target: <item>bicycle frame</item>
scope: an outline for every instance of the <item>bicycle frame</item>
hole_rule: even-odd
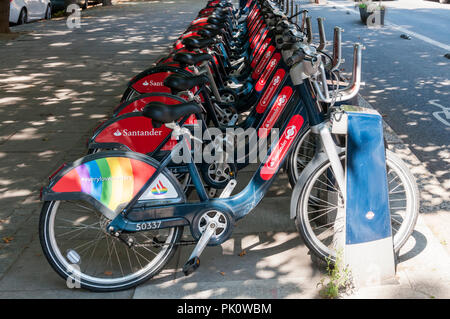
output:
[[[162,161],[160,166],[137,194],[109,225],[114,229],[129,232],[135,232],[139,230],[142,223],[154,222],[160,228],[191,225],[197,214],[207,211],[216,210],[228,213],[234,220],[238,220],[246,216],[262,199],[277,175],[296,139],[306,132],[310,124],[316,125],[321,124],[314,121],[322,121],[322,116],[312,116],[313,123],[310,123],[309,114],[317,114],[316,105],[311,94],[309,80],[295,87],[295,93],[288,103],[292,110],[289,116],[286,116],[281,127],[280,139],[272,144],[264,161],[262,161],[251,180],[241,192],[231,197],[209,199],[204,188],[197,168],[193,161],[187,164],[196,190],[199,196],[199,202],[187,202],[169,205],[140,207],[135,209],[138,200],[153,182],[161,171],[172,161],[172,155],[183,147],[189,147],[190,143],[184,137],[176,146]]]

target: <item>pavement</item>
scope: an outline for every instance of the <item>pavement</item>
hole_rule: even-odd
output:
[[[98,294],[79,289],[69,289],[64,282],[50,267],[41,251],[38,235],[38,222],[40,210],[39,190],[46,182],[49,175],[64,162],[75,160],[86,153],[85,142],[98,122],[110,116],[130,78],[153,62],[186,27],[203,5],[203,1],[182,0],[175,1],[128,2],[105,8],[95,7],[82,12],[81,29],[68,30],[64,17],[12,28],[21,35],[14,40],[0,40],[0,152],[0,278],[0,298],[315,298],[320,298],[318,284],[327,275],[312,260],[289,215],[289,200],[291,191],[285,174],[280,174],[269,193],[251,214],[238,223],[231,239],[218,247],[208,247],[202,255],[202,266],[188,278],[182,275],[181,268],[190,252],[188,247],[181,247],[164,270],[154,279],[127,291]],[[386,129],[390,147],[406,161],[417,179],[421,192],[421,215],[412,236],[399,255],[396,279],[389,284],[358,289],[342,298],[450,298],[450,260],[445,229],[450,222],[446,217],[448,197],[442,182],[437,179],[392,129],[387,124]],[[251,176],[251,167],[240,173],[239,185]],[[359,103],[367,103],[365,98],[361,97]]]

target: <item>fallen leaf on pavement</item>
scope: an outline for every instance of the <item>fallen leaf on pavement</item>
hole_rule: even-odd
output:
[[[246,250],[242,250],[239,254],[240,257],[244,256],[245,254],[246,256]]]
[[[2,238],[3,242],[7,244],[11,242],[14,238],[11,236],[7,237],[4,237]]]

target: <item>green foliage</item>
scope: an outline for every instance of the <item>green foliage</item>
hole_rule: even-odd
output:
[[[371,0],[363,0],[359,2],[358,6],[363,9],[365,8],[370,12],[372,12],[378,10],[385,10],[385,6],[384,5],[383,6],[381,0],[379,3],[375,3]]]
[[[319,282],[318,286],[321,286],[322,288],[319,293],[321,297],[331,299],[339,298],[341,294],[349,292],[353,287],[353,282],[351,278],[351,272],[349,268],[344,264],[343,258],[343,254],[342,250],[339,250],[336,255],[336,260],[334,264],[330,257],[326,258],[327,265],[326,269],[328,278],[324,278]],[[326,279],[329,282],[325,283]]]
[[[65,10],[60,10],[60,11],[53,13],[52,16],[53,18],[62,17],[66,15],[66,14]]]

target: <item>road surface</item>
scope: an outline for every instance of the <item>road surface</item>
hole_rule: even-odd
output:
[[[316,17],[324,16],[327,38],[331,42],[334,25],[343,26],[344,55],[346,59],[346,71],[351,71],[352,55],[352,43],[357,42],[363,43],[367,48],[363,53],[363,80],[365,84],[359,93],[382,114],[385,120],[447,190],[450,188],[450,60],[444,57],[450,50],[450,4],[420,0],[383,1],[387,8],[385,27],[369,28],[360,22],[359,12],[353,1],[339,0],[329,1],[324,5],[317,5],[303,0],[295,2],[308,10],[313,19],[313,27],[317,33]],[[403,34],[407,34],[412,38],[408,40],[399,37]]]

